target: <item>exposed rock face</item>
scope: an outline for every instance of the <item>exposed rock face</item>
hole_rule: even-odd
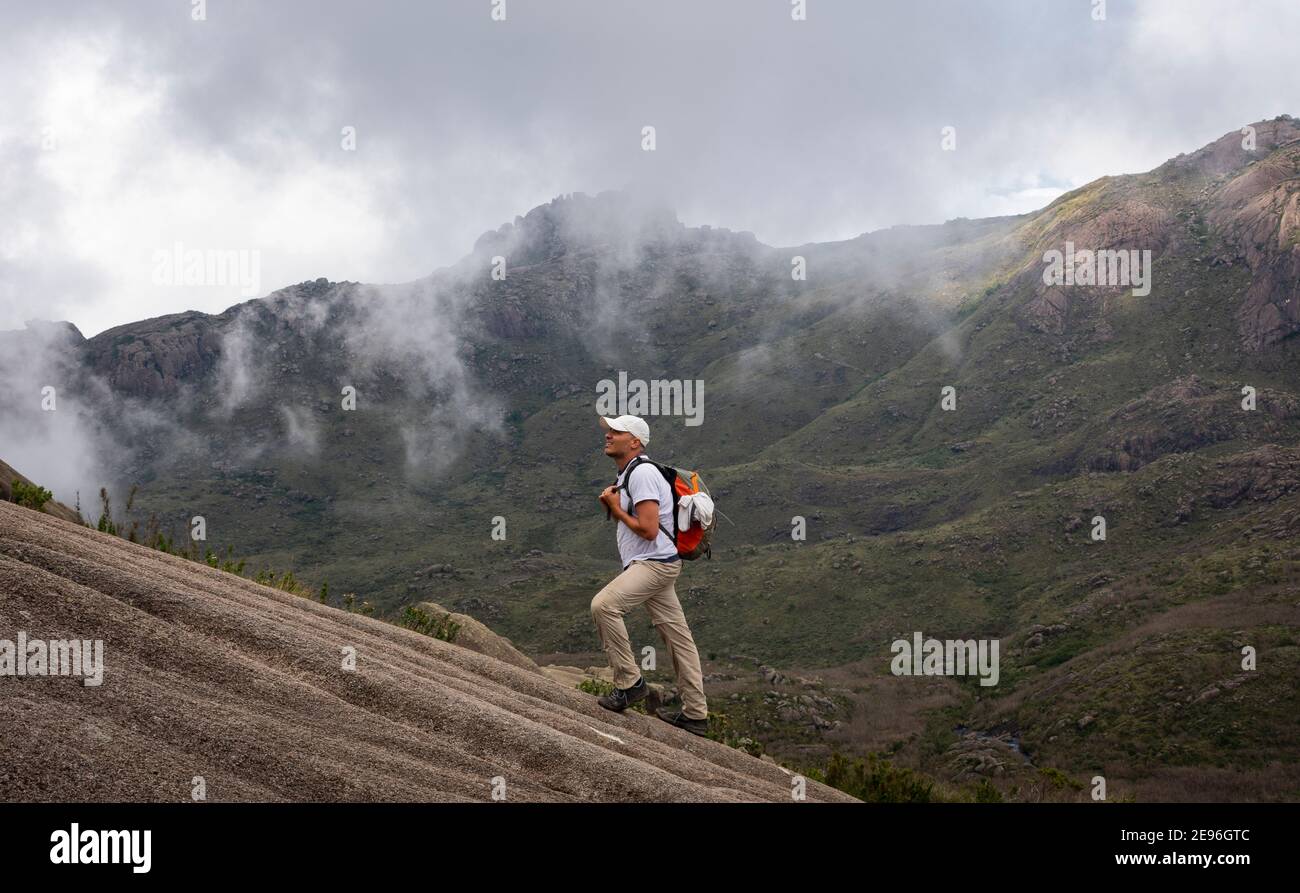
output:
[[[1211,256],[1196,259],[1217,267],[1244,259],[1252,278],[1237,310],[1242,344],[1257,352],[1300,330],[1300,124],[1286,116],[1255,124],[1255,149],[1243,148],[1244,134],[1235,131],[1194,153],[1181,155],[1146,175],[1106,177],[1056,200],[1020,233],[1030,257],[1013,281],[1028,294],[1021,318],[1038,331],[1059,335],[1076,330],[1084,319],[1099,318],[1099,332],[1107,331],[1105,317],[1109,302],[1128,287],[1052,285],[1042,281],[1042,253],[1072,241],[1077,250],[1151,250],[1153,262],[1169,254],[1187,256],[1211,247]],[[1209,229],[1198,241],[1178,219],[1192,205]],[[1162,188],[1167,181],[1203,190],[1188,198]],[[1219,243],[1229,246],[1226,255],[1218,252]]]
[[[1208,220],[1236,249],[1236,256],[1245,260],[1252,278],[1237,315],[1243,344],[1254,351],[1262,349],[1300,331],[1300,142],[1295,142],[1258,161],[1222,187],[1215,195]]]
[[[649,716],[605,712],[592,698],[530,670],[383,622],[329,607],[214,569],[15,506],[0,502],[0,630],[24,629],[30,638],[103,641],[102,685],[87,688],[80,677],[35,678],[0,685],[0,720],[5,730],[0,757],[0,799],[7,801],[121,802],[186,800],[195,775],[203,776],[211,801],[491,801],[494,777],[503,776],[510,801],[792,801],[786,772],[716,741],[704,740]],[[808,801],[854,802],[846,794],[809,780]],[[341,664],[340,648],[355,649],[355,670]]]
[[[534,320],[530,319],[525,309],[520,303],[513,301],[508,303],[504,302],[495,308],[486,309],[483,315],[486,330],[495,337],[510,340],[519,340],[538,336],[542,333]]]
[[[1091,326],[1098,339],[1109,336],[1108,307],[1130,287],[1053,285],[1043,282],[1043,252],[1073,243],[1080,251],[1150,250],[1154,261],[1171,257],[1230,265],[1241,260],[1252,276],[1237,308],[1242,345],[1258,352],[1300,330],[1300,123],[1286,116],[1254,124],[1255,149],[1242,148],[1243,135],[1235,130],[1196,152],[1178,156],[1148,174],[1106,177],[1063,196],[1041,212],[1016,219],[958,222],[930,228],[900,228],[829,246],[806,246],[827,269],[878,277],[881,269],[914,284],[922,279],[941,294],[944,276],[969,276],[973,269],[1006,263],[1015,265],[1002,289],[1020,293],[1020,321],[1041,332],[1063,335]],[[430,287],[465,296],[465,324],[486,338],[510,342],[557,337],[577,329],[605,335],[630,308],[653,312],[665,298],[690,287],[746,289],[765,279],[766,249],[746,233],[686,228],[666,205],[620,192],[564,195],[480,237],[468,258],[426,280]],[[120,394],[153,399],[174,397],[187,382],[208,382],[220,371],[225,338],[240,316],[236,307],[218,316],[187,312],[117,327],[86,341],[71,326],[65,352]],[[318,326],[336,308],[339,284],[319,280],[294,286],[243,306],[262,327],[249,342],[253,355],[274,352],[267,339],[286,340]],[[951,245],[943,256],[928,257],[924,276],[895,256],[917,246]],[[507,279],[490,281],[490,261],[497,256],[505,258]],[[1191,231],[1185,218],[1190,208],[1205,225],[1207,242]],[[331,318],[331,328],[364,328],[362,319]],[[367,303],[359,298],[352,310],[363,311]],[[629,269],[644,275],[624,280]]]
[[[26,332],[0,332],[0,347],[25,340],[52,349],[64,362],[82,367],[103,381],[116,394],[149,400],[173,398],[186,386],[200,387],[211,382],[218,373],[229,334],[242,322],[261,327],[261,338],[250,341],[249,350],[260,358],[270,340],[308,337],[322,326],[332,309],[348,307],[352,283],[333,283],[320,279],[294,285],[214,315],[195,311],[173,314],[121,325],[86,340],[71,323],[28,322]]]
[[[1061,286],[1045,285],[1039,290],[1035,284],[1036,292],[1024,309],[1025,318],[1031,326],[1039,331],[1056,335],[1061,335],[1067,331],[1071,306],[1071,296],[1069,290]]]
[[[1216,508],[1223,508],[1243,501],[1260,502],[1272,502],[1300,491],[1300,449],[1269,445],[1218,461],[1200,498]]]
[[[1086,285],[1049,284],[1043,280],[1045,251],[1055,250],[1065,253],[1069,243],[1077,251],[1150,251],[1152,261],[1171,251],[1180,251],[1186,247],[1174,211],[1156,204],[1135,190],[1131,178],[1106,178],[1059,199],[1040,215],[1040,220],[1029,226],[1024,234],[1031,251],[1028,263],[1015,281],[1031,295],[1022,312],[1028,324],[1041,331],[1059,335],[1075,329],[1080,318],[1104,315],[1110,301],[1135,287],[1129,284],[1113,285],[1104,284]]]
[[[1099,250],[1116,249],[1150,249],[1155,257],[1181,244],[1174,214],[1167,208],[1155,204],[1148,198],[1130,193],[1133,184],[1125,178],[1103,178],[1086,209],[1053,215],[1050,224],[1037,242],[1038,255],[1050,248],[1064,249],[1066,241],[1073,242],[1077,249]]]
[[[673,283],[685,280],[702,289],[712,282],[733,290],[752,287],[752,258],[769,250],[748,233],[734,233],[727,229],[686,228],[668,206],[620,192],[603,192],[593,197],[581,193],[563,196],[479,238],[471,254],[453,268],[471,294],[468,316],[490,337],[512,341],[618,328],[619,314],[636,306],[651,312],[674,292]],[[505,279],[490,278],[499,263],[504,263]]]
[[[1088,469],[1102,471],[1133,471],[1168,453],[1196,450],[1259,429],[1280,430],[1278,423],[1296,416],[1300,409],[1289,395],[1265,390],[1259,394],[1259,413],[1263,420],[1251,418],[1239,406],[1240,394],[1227,386],[1191,375],[1158,386],[1112,413],[1096,427],[1107,432],[1103,450],[1088,457],[1084,463]]]
[[[130,324],[107,330],[86,343],[85,350],[86,363],[92,371],[103,378],[115,391],[135,397],[157,398],[174,395],[184,381],[197,381],[213,371],[219,359],[223,329],[220,318],[196,312],[186,312]]]
[[[557,258],[569,253],[587,251],[600,247],[625,248],[670,241],[684,234],[685,228],[669,207],[622,192],[608,191],[593,196],[577,193],[560,197],[493,231],[483,234],[475,243],[474,254],[484,256],[503,256],[510,266],[530,265]]]
[[[1183,171],[1192,171],[1211,176],[1219,176],[1238,170],[1252,159],[1262,157],[1287,143],[1300,138],[1300,122],[1290,116],[1284,115],[1271,120],[1257,122],[1251,126],[1255,133],[1255,149],[1253,154],[1242,145],[1247,135],[1240,131],[1233,131],[1202,148],[1190,153],[1178,155],[1156,170],[1161,171],[1167,168]]]
[[[450,611],[433,602],[425,601],[416,606],[435,617],[449,616],[450,620],[458,626],[453,642],[458,645],[532,671],[540,672],[539,668],[533,660],[516,648],[510,640],[497,634],[484,624],[468,615]]]

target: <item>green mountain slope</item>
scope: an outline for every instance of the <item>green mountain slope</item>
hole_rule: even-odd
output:
[[[1292,799],[1300,795],[1295,677],[1300,619],[1300,452],[1300,124],[1288,117],[1257,123],[1253,152],[1237,132],[1144,174],[1102,178],[1026,216],[886,230],[839,243],[773,249],[742,233],[682,226],[671,212],[620,194],[563,197],[483,237],[460,264],[404,286],[309,282],[213,316],[187,313],[117,328],[64,350],[56,364],[70,393],[120,404],[103,425],[117,484],[141,483],[137,505],[181,529],[194,514],[207,518],[211,540],[265,566],[292,567],[390,611],[427,599],[476,616],[532,654],[597,652],[588,602],[616,569],[613,535],[594,498],[614,471],[602,453],[593,404],[602,378],[702,380],[704,424],[652,417],[652,457],[702,469],[726,514],[712,561],[687,567],[679,592],[713,673],[752,677],[748,657],[776,666],[838,672],[844,721],[835,729],[786,728],[746,708],[746,690],[730,706],[779,748],[890,749],[901,762],[955,777],[969,771],[962,728],[1013,731],[1021,751],[981,771],[1025,796],[1024,772],[1050,766],[1082,781],[1104,773],[1121,796]],[[943,678],[933,707],[895,724],[878,707],[921,681],[890,675],[890,642],[918,631],[940,638],[998,638],[1003,650],[999,685]],[[1047,285],[1044,254],[1067,247],[1151,251],[1150,294],[1131,286]],[[343,387],[357,388],[357,411],[341,409]],[[1257,670],[1241,670],[1244,646],[1256,648]],[[796,515],[807,522],[806,541],[791,540]],[[806,262],[806,281],[790,277],[795,257]],[[492,539],[494,518],[505,519],[506,540]],[[493,279],[494,258],[504,258],[506,279]]]

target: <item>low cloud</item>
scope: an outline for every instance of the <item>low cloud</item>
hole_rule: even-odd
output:
[[[1106,21],[1094,21],[1090,3],[814,3],[805,22],[793,22],[786,5],[735,0],[599,6],[573,0],[511,5],[507,22],[492,22],[488,7],[399,2],[372,9],[343,1],[223,2],[202,22],[191,21],[189,4],[99,4],[87,1],[0,9],[0,51],[9,76],[0,81],[0,203],[0,329],[36,315],[74,320],[85,332],[189,307],[215,313],[239,299],[238,287],[165,288],[151,283],[151,253],[172,245],[259,251],[266,290],[316,277],[371,282],[410,281],[456,261],[478,234],[559,193],[635,187],[676,207],[684,221],[750,230],[769,245],[841,239],[890,225],[1025,212],[1097,176],[1146,169],[1250,121],[1296,111],[1289,42],[1300,26],[1300,7],[1289,0],[1149,0],[1140,4],[1111,0]],[[656,127],[656,151],[641,150],[645,126]],[[955,151],[940,148],[944,127],[955,128]],[[345,127],[355,128],[355,149],[343,148]]]

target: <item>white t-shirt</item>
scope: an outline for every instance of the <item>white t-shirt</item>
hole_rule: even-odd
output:
[[[670,534],[665,534],[663,530],[673,531],[672,504],[672,493],[662,473],[647,461],[637,461],[642,457],[633,457],[617,480],[622,484],[629,468],[636,464],[632,471],[627,490],[620,490],[620,506],[635,518],[638,513],[629,506],[647,500],[657,500],[660,529],[656,539],[648,540],[640,536],[619,520],[617,527],[617,542],[621,560],[625,570],[633,560],[675,558],[679,555]]]

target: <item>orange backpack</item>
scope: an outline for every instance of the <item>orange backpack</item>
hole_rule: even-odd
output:
[[[678,530],[678,504],[681,497],[703,492],[708,494],[697,472],[685,471],[657,463],[641,455],[632,460],[622,477],[622,483],[618,485],[620,490],[627,491],[631,473],[640,463],[653,465],[665,478],[672,494],[672,507],[673,531],[669,531],[661,523],[660,528],[675,543],[679,557],[685,560],[695,560],[702,555],[711,559],[711,533],[716,524],[716,514],[707,527],[694,517],[690,526],[684,530]]]

